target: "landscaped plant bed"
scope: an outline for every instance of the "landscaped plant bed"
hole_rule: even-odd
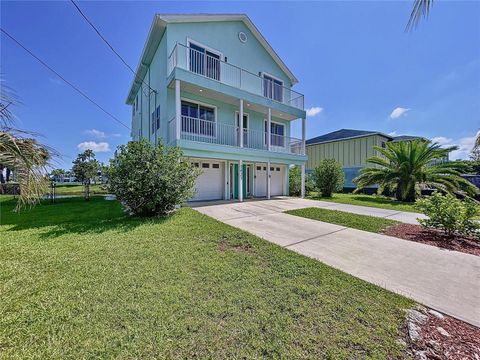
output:
[[[424,227],[420,225],[408,224],[403,224],[403,223],[388,227],[382,231],[386,235],[397,237],[403,239],[439,247],[444,249],[453,250],[473,255],[480,256],[480,240],[474,238],[457,235],[450,236],[438,230]]]
[[[431,359],[440,360],[447,359],[451,360],[480,359],[480,329],[467,323],[449,316],[445,315],[433,310],[421,307],[417,310],[407,310],[408,328],[408,340],[411,350],[415,359]]]

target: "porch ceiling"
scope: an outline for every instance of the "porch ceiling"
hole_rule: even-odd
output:
[[[181,81],[181,91],[187,92],[196,95],[209,98],[236,106],[239,106],[239,98],[232,96],[219,92],[213,90],[208,88],[204,88],[194,84],[183,81]],[[265,106],[244,100],[244,111],[247,112],[250,110],[267,115],[269,109]],[[272,116],[276,117],[281,119],[291,121],[299,118],[289,113],[279,111],[276,109],[272,108]]]

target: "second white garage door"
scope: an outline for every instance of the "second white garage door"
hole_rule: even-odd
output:
[[[279,196],[284,194],[284,166],[280,166],[271,166],[271,196]],[[256,165],[256,196],[261,197],[266,196],[266,166],[262,165]]]
[[[196,193],[192,199],[193,201],[208,200],[216,200],[223,199],[224,195],[224,164],[220,162],[210,161],[201,161],[199,162],[195,161],[194,164],[199,167],[202,171],[201,175],[198,176],[195,187]]]

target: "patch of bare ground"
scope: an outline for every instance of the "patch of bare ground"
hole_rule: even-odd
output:
[[[462,321],[427,308],[421,307],[417,310],[407,310],[408,326],[408,339],[413,357],[416,359],[428,360],[432,359],[439,360],[480,360],[480,328],[473,326]]]
[[[226,240],[221,240],[218,245],[218,249],[222,252],[229,250],[236,252],[243,253],[249,253],[253,252],[253,248],[249,243],[241,244],[234,244],[230,243]]]
[[[466,237],[458,235],[449,236],[438,230],[434,229],[426,228],[420,225],[406,224],[399,224],[388,227],[383,230],[383,234],[396,237],[407,240],[435,246],[445,249],[457,251],[473,255],[480,256],[480,240],[470,237]]]

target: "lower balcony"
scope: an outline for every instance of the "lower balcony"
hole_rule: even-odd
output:
[[[250,129],[243,129],[242,139],[240,136],[240,128],[232,125],[196,118],[185,116],[181,116],[181,120],[180,139],[191,141],[225,146],[240,147],[251,149],[268,151],[296,155],[304,155],[305,153],[301,139],[284,136],[285,135],[270,134],[270,149],[267,142],[268,138],[267,132]],[[169,121],[168,128],[168,137],[169,143],[173,143],[176,138],[176,126],[175,117]]]

